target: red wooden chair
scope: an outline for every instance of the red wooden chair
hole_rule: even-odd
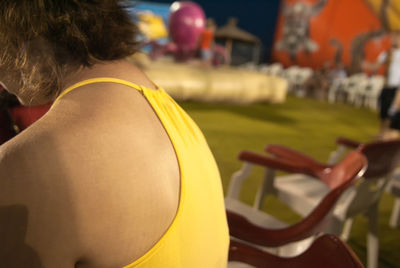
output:
[[[369,229],[367,237],[368,261],[368,267],[373,268],[377,267],[378,263],[379,242],[378,239],[378,205],[384,190],[391,178],[392,173],[396,168],[400,161],[400,140],[371,142],[361,145],[359,143],[343,138],[339,138],[336,142],[340,145],[337,151],[331,155],[330,163],[335,162],[345,150],[345,148],[357,148],[368,159],[368,167],[363,177],[363,182],[355,186],[351,187],[339,201],[335,207],[332,219],[332,223],[326,231],[337,235],[341,235],[341,239],[348,240],[354,217],[359,214],[364,214],[367,218],[369,222]],[[263,189],[261,195],[274,194],[280,199],[301,215],[306,216],[324,197],[326,193],[335,186],[333,181],[321,179],[321,174],[331,167],[331,165],[319,163],[307,156],[298,152],[283,146],[275,145],[270,145],[266,147],[266,151],[282,161],[287,161],[304,164],[310,167],[307,173],[282,176],[278,179],[270,183],[268,188]]]
[[[366,158],[360,153],[355,151],[348,154],[342,162],[329,168],[318,174],[318,178],[324,181],[334,181],[333,187],[327,194],[313,209],[307,216],[297,223],[293,225],[286,224],[259,210],[258,201],[261,197],[257,196],[255,202],[256,206],[252,207],[239,201],[239,197],[241,185],[244,179],[246,179],[252,166],[257,165],[268,168],[269,171],[278,170],[292,173],[309,174],[313,168],[310,164],[300,163],[274,158],[264,155],[246,151],[239,153],[239,159],[244,162],[243,169],[235,174],[232,179],[225,202],[226,206],[231,237],[237,239],[253,244],[265,247],[273,248],[274,253],[287,256],[301,253],[320,233],[327,229],[331,222],[332,211],[337,200],[342,196],[343,192],[351,186],[364,172],[366,165]],[[273,179],[273,173],[268,173],[262,188],[267,188],[269,179]],[[298,242],[306,239],[309,240],[299,243]]]

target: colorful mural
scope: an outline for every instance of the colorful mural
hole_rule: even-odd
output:
[[[308,54],[316,51],[320,48],[318,44],[310,38],[310,25],[311,19],[319,14],[326,5],[327,0],[322,0],[314,4],[310,4],[305,2],[298,2],[291,4],[284,3],[282,14],[284,20],[282,28],[282,37],[276,44],[276,50],[280,51],[284,51],[288,53],[292,61],[296,61],[297,54],[302,51],[306,52]]]
[[[384,0],[365,0],[370,6],[371,8],[380,19],[382,22],[384,27],[389,30],[400,30],[400,1],[394,0],[396,1]]]
[[[294,64],[316,68],[328,65],[333,66],[339,63],[344,63],[353,73],[361,70],[361,63],[363,59],[374,61],[380,52],[388,48],[390,44],[387,34],[389,30],[397,29],[400,16],[400,1],[391,1],[391,5],[387,5],[386,0],[282,0],[280,13],[275,38],[275,45],[273,51],[273,60],[280,62],[287,66]],[[380,19],[387,18],[387,22]]]

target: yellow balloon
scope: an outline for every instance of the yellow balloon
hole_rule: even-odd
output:
[[[150,40],[155,40],[160,38],[164,38],[168,36],[168,33],[166,28],[162,17],[154,14],[150,11],[146,11],[146,12],[139,13],[138,18],[139,18],[138,27],[142,34],[143,34]]]

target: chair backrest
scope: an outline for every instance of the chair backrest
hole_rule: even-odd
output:
[[[280,76],[283,71],[283,67],[282,64],[278,63],[274,63],[269,66],[269,70],[270,74],[276,76]]]
[[[364,175],[364,178],[371,179],[388,175],[396,169],[400,162],[400,139],[385,141],[378,141],[366,143],[362,143],[352,140],[345,138],[340,137],[336,139],[336,143],[339,145],[337,150],[331,153],[328,162],[330,164],[334,164],[342,156],[346,149],[350,149],[352,150],[358,148],[359,151],[365,155],[368,161],[368,167]]]
[[[359,144],[357,150],[365,156],[368,162],[368,166],[364,175],[363,176],[364,181],[358,185],[349,189],[349,193],[343,201],[347,204],[342,211],[348,217],[352,217],[360,213],[368,211],[372,206],[377,204],[382,196],[383,192],[390,180],[392,172],[396,169],[400,162],[400,139],[396,140],[369,142],[371,143]],[[353,148],[358,145],[356,142],[348,141],[345,139],[337,139],[338,144]]]
[[[358,149],[368,159],[368,167],[363,177],[365,181],[353,188],[354,194],[349,196],[351,201],[345,212],[349,217],[365,212],[369,211],[373,206],[378,204],[385,189],[392,177],[391,176],[392,172],[397,168],[400,162],[400,140],[394,140],[390,141],[381,141],[373,142],[361,145]]]
[[[310,68],[302,68],[301,72],[302,74],[302,80],[303,82],[307,81],[311,76],[312,78],[313,72],[314,71]]]
[[[332,268],[363,268],[364,266],[349,246],[334,235],[326,234],[316,239],[310,247],[303,253],[297,256],[289,258],[276,256],[272,254],[250,246],[237,241],[231,241],[229,252],[229,261],[236,261],[249,264],[256,267],[271,267],[290,268],[294,267],[301,268],[317,267]]]
[[[258,69],[259,71],[260,72],[264,74],[269,74],[270,70],[269,71],[270,67],[268,65],[264,64],[260,64]]]
[[[368,179],[386,176],[396,169],[400,162],[400,139],[398,140],[384,141],[380,141],[362,144],[358,150],[365,155],[368,161],[368,167],[364,175],[364,179]]]
[[[384,86],[385,82],[385,80],[384,76],[380,75],[375,75],[370,78],[370,80],[371,92],[376,93],[380,92]]]
[[[280,229],[267,229],[260,227],[254,227],[252,223],[244,217],[238,214],[229,211],[227,212],[231,235],[240,239],[263,246],[272,246],[272,247],[284,245],[291,242],[303,240],[324,230],[329,223],[331,214],[335,204],[343,192],[347,189],[354,183],[356,179],[360,178],[365,170],[367,161],[364,156],[359,152],[354,151],[350,153],[339,163],[326,171],[326,179],[335,179],[338,183],[323,199],[314,209],[310,214],[297,223],[288,227]],[[268,241],[264,238],[269,237]],[[248,230],[245,232],[242,230]]]
[[[359,87],[360,83],[363,83],[363,81],[367,81],[367,76],[364,74],[356,73],[358,74],[354,74],[349,77],[347,82],[346,89],[348,91],[353,91],[357,89]]]

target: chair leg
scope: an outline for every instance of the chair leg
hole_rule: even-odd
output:
[[[271,194],[276,194],[275,191],[274,184],[275,174],[275,170],[269,168],[265,170],[265,173],[263,179],[262,184],[257,193],[254,201],[253,206],[255,209],[260,210],[262,209],[264,199],[266,195]]]
[[[369,230],[367,236],[367,268],[377,268],[378,266],[379,245],[378,228],[378,207],[379,203],[377,201],[369,210],[366,214],[368,218],[369,224]]]
[[[343,230],[341,235],[340,238],[345,241],[348,241],[352,227],[354,220],[353,218],[350,218],[346,220],[344,224]]]
[[[339,145],[336,151],[333,151],[330,155],[328,160],[327,163],[332,165],[338,163],[340,158],[341,157],[342,157],[345,152],[347,148],[345,146],[341,145]]]
[[[239,199],[242,183],[249,175],[251,173],[253,165],[248,163],[245,163],[242,167],[242,169],[238,171],[235,172],[232,176],[228,189],[227,197],[229,197],[235,199]]]
[[[335,97],[336,91],[332,89],[330,91],[329,89],[328,98],[328,102],[330,103],[334,103],[335,101]]]
[[[395,201],[394,205],[390,219],[390,223],[389,223],[392,228],[397,228],[395,227],[399,226],[400,220],[400,198],[396,198]]]

